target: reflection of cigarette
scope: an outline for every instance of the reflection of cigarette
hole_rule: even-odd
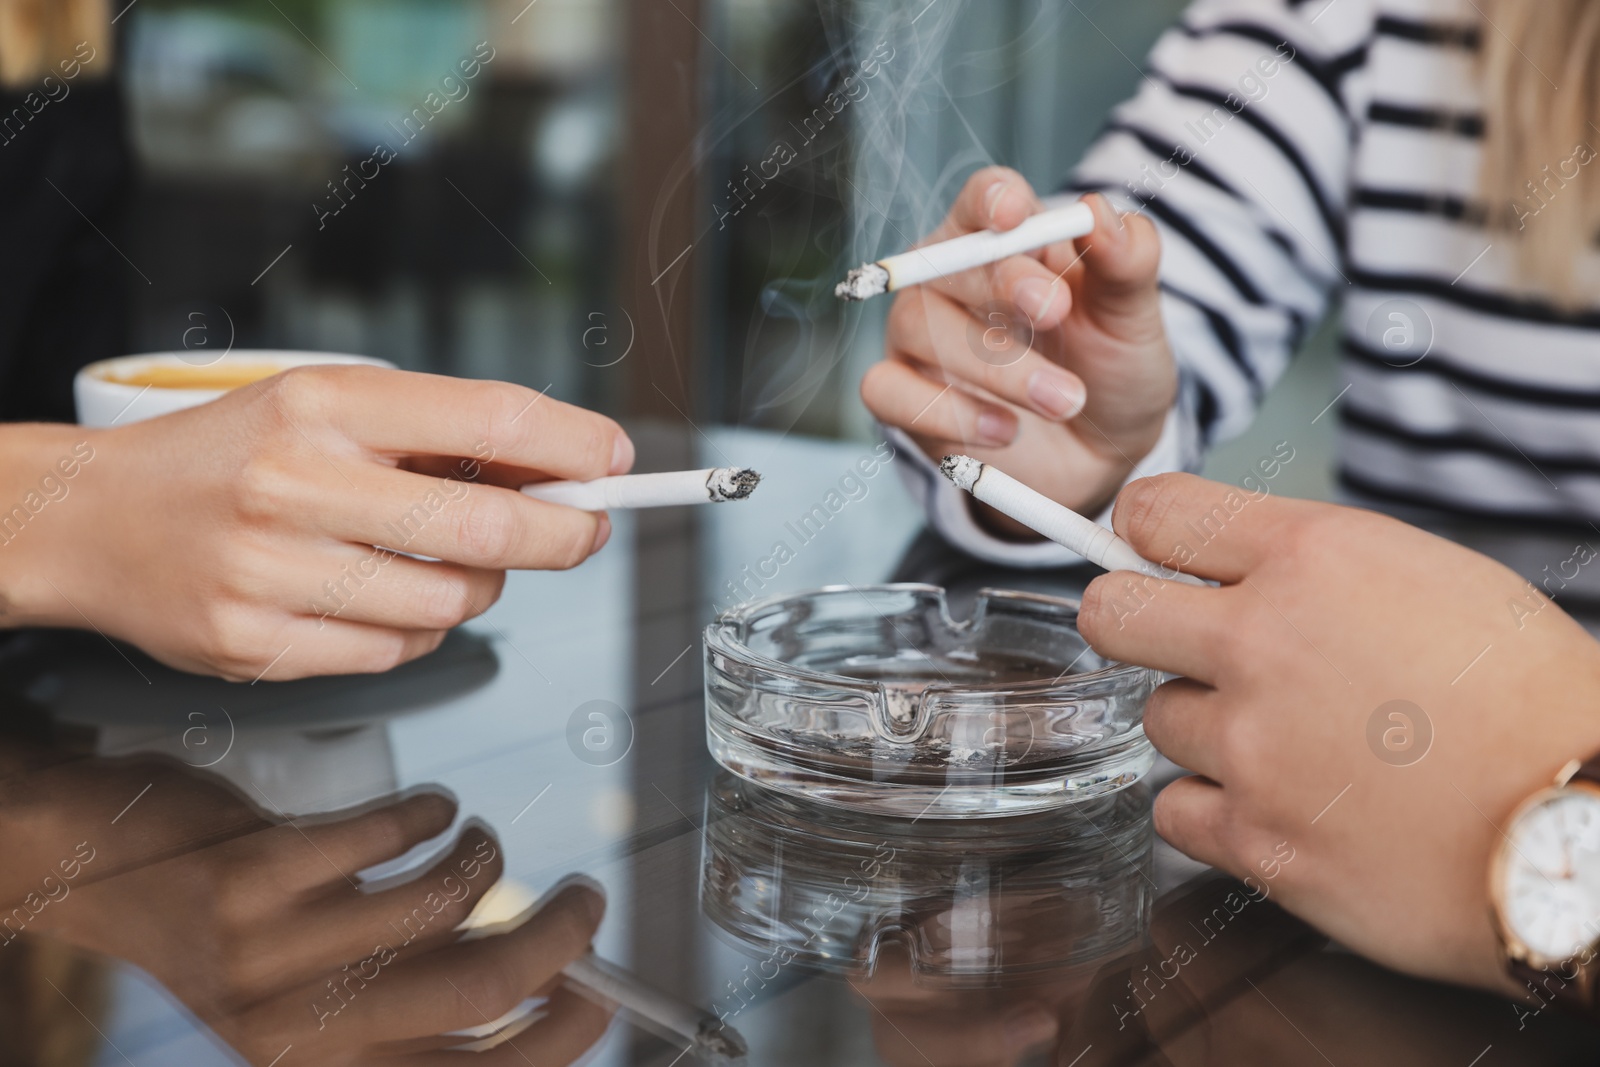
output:
[[[1041,494],[994,467],[965,456],[945,456],[940,471],[959,488],[1018,522],[1109,571],[1124,570],[1195,585],[1205,585],[1199,579],[1144,559],[1133,547],[1102,526]]]
[[[595,994],[627,1011],[642,1027],[670,1041],[688,1041],[703,1060],[716,1066],[738,1060],[748,1053],[744,1038],[712,1013],[693,1006],[647,984],[631,972],[590,952],[567,965],[562,972],[574,992]],[[507,932],[517,926],[536,910],[539,900],[527,886],[507,876],[488,889],[463,925],[463,940],[474,940]],[[494,1047],[540,1018],[544,1000],[530,997],[504,1016],[488,1024],[456,1033],[477,1040],[456,1047],[470,1052]],[[566,883],[581,883],[597,893],[603,893],[597,882],[574,875],[553,887],[546,899]]]
[[[754,470],[738,468],[717,469],[608,477],[586,482],[562,481],[530,484],[522,487],[523,493],[536,499],[589,511],[647,508],[734,501],[748,498],[762,479]]]
[[[863,301],[872,297],[986,265],[1054,243],[1087,235],[1094,229],[1094,213],[1081,200],[1068,206],[1040,212],[1009,231],[980,231],[882,259],[852,270],[835,289],[835,296],[848,301]]]
[[[646,984],[630,971],[590,953],[574,961],[563,969],[563,974],[570,980],[599,994],[630,1012],[638,1021],[667,1038],[687,1041],[705,1057],[716,1063],[738,1060],[748,1053],[743,1037],[714,1015]]]

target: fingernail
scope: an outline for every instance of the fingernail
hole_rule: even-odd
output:
[[[1029,1006],[1013,1014],[1005,1024],[1006,1040],[1012,1051],[1020,1051],[1036,1047],[1054,1039],[1058,1031],[1058,1024],[1055,1017],[1038,1006]]]
[[[1119,242],[1126,236],[1127,228],[1123,216],[1105,195],[1097,193],[1096,196],[1100,204],[1101,209],[1098,213],[1102,219],[1106,220],[1105,224],[1097,226],[1097,231],[1105,231],[1096,235],[1112,242]]]
[[[619,432],[615,441],[610,473],[616,475],[625,473],[632,468],[636,456],[635,449],[626,433]]]
[[[1008,188],[1008,183],[1002,180],[992,184],[985,193],[984,202],[986,217],[992,225],[994,221],[996,209],[1001,198]]]
[[[592,923],[597,925],[603,917],[606,909],[606,893],[603,885],[587,875],[572,872],[561,879],[547,891],[548,895],[545,899],[551,902],[565,899],[570,894],[578,894]]]
[[[1081,411],[1086,400],[1085,386],[1076,377],[1061,369],[1054,367],[1046,367],[1035,372],[1029,379],[1027,387],[1027,396],[1040,413],[1054,419],[1062,420],[1076,415]]]
[[[1053,301],[1055,290],[1054,284],[1038,278],[1029,278],[1019,282],[1014,286],[1012,294],[1013,301],[1019,310],[1031,320],[1036,321],[1043,319]]]
[[[987,409],[979,414],[977,422],[977,433],[980,443],[993,446],[1005,446],[1011,444],[1015,437],[1017,425],[1016,419],[1008,413]]]
[[[591,551],[591,555],[599,552],[610,539],[612,528],[608,515],[601,515]]]

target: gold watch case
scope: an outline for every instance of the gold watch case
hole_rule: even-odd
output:
[[[1545,956],[1528,946],[1511,926],[1507,918],[1508,907],[1506,881],[1509,858],[1514,850],[1514,830],[1527,815],[1552,801],[1576,794],[1583,795],[1600,805],[1600,785],[1586,780],[1570,781],[1580,764],[1575,760],[1562,769],[1555,783],[1530,795],[1513,811],[1506,824],[1507,828],[1491,860],[1488,890],[1495,930],[1499,936],[1505,957],[1534,969],[1546,969],[1564,964],[1588,951],[1588,959],[1583,962],[1585,971],[1594,960],[1596,940],[1583,945],[1567,956],[1553,959]]]

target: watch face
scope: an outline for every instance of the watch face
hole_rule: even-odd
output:
[[[1600,938],[1600,794],[1580,789],[1560,789],[1522,813],[1511,826],[1502,852],[1502,919],[1509,933],[1547,962],[1565,960]]]

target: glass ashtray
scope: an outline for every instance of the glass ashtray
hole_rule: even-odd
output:
[[[1161,680],[1159,672],[1102,658],[1089,647],[1077,630],[1078,601],[1034,594],[986,589],[978,594],[970,620],[953,620],[943,588],[917,584],[836,587],[744,604],[723,613],[705,632],[708,749],[720,765],[751,782],[820,802],[911,818],[989,817],[1039,811],[1125,788],[1145,776],[1155,757],[1140,725],[1145,702]]]

